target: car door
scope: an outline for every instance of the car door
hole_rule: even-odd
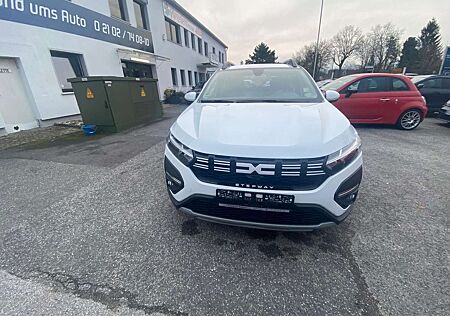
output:
[[[421,94],[425,97],[428,108],[432,111],[436,111],[436,110],[440,109],[445,102],[443,100],[444,96],[442,94],[443,91],[442,86],[442,79],[437,77],[434,78],[426,79],[418,84]]]
[[[342,90],[340,91],[341,95],[340,99],[334,103],[336,107],[354,123],[368,123],[380,121],[383,117],[383,105],[391,100],[387,95],[389,91],[388,78],[380,76],[374,76],[372,77],[365,77],[350,84]]]
[[[387,100],[383,103],[382,107],[383,117],[383,122],[390,124],[395,124],[398,118],[401,114],[406,106],[413,100],[414,100],[418,97],[415,91],[411,90],[407,83],[403,79],[396,77],[389,77],[388,80],[389,92],[386,92],[385,96]]]

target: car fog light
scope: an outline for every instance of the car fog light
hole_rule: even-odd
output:
[[[341,184],[335,194],[334,199],[342,208],[346,208],[352,204],[353,204],[357,197],[359,188],[362,178],[362,168],[360,168],[351,176]]]
[[[181,174],[176,168],[168,159],[167,156],[164,161],[164,166],[166,177],[166,182],[169,189],[173,194],[175,194],[182,190],[184,187],[184,182]]]

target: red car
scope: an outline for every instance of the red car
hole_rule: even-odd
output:
[[[411,130],[417,127],[426,115],[428,111],[425,100],[410,79],[402,75],[382,73],[371,73],[369,74],[358,74],[342,77],[326,85],[324,89],[337,91],[340,95],[339,99],[332,103],[353,123],[365,123],[397,125],[400,129]]]

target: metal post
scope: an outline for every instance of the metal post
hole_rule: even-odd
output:
[[[319,22],[317,37],[314,60],[313,72],[312,76],[314,80],[315,78],[317,64],[318,54],[318,50],[320,38],[321,24],[322,20],[322,16],[323,10],[324,0],[321,0],[321,6]]]

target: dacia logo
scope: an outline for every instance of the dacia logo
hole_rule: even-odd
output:
[[[256,165],[256,166],[250,163],[241,162],[237,162],[236,165],[236,173],[248,174],[252,174],[256,172],[257,174],[262,175],[275,175],[275,164],[260,164]]]

